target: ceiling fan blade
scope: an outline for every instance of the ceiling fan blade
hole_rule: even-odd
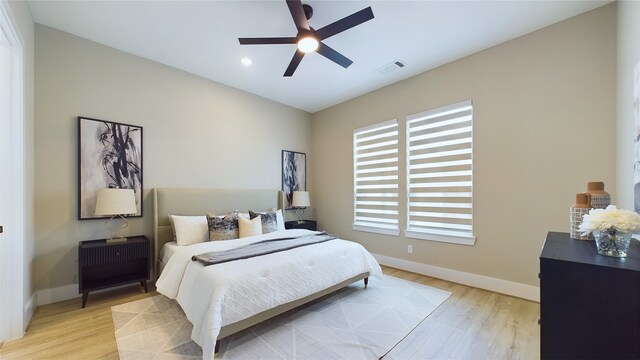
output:
[[[361,24],[374,18],[374,15],[370,6],[353,14],[332,23],[316,31],[317,34],[321,40],[325,39],[351,28]]]
[[[297,49],[290,63],[283,76],[288,77],[292,76],[295,71],[300,63],[305,54],[305,53]]]
[[[293,37],[276,37],[272,38],[240,38],[238,39],[241,45],[255,45],[276,44],[294,44],[297,42],[297,38]]]
[[[310,32],[310,28],[302,4],[301,0],[286,0],[287,5],[292,16],[294,22],[298,31],[305,30]]]
[[[316,51],[328,59],[340,65],[345,68],[348,68],[353,62],[353,61],[344,56],[332,48],[321,42],[320,42],[317,50]]]

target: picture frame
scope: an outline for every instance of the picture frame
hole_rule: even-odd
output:
[[[635,212],[640,212],[640,62],[638,62],[634,68],[633,81],[634,85],[633,102],[634,132],[633,146],[634,148],[634,165],[633,172],[634,194],[634,208]]]
[[[285,202],[285,209],[292,209],[292,200],[294,191],[306,191],[306,154],[304,153],[286,150],[282,150],[282,191],[284,192]]]
[[[78,220],[99,219],[109,218],[109,216],[95,216],[95,209],[98,189],[111,188],[134,189],[138,213],[126,217],[143,217],[143,128],[139,126],[97,119],[80,116],[77,118],[78,124]]]

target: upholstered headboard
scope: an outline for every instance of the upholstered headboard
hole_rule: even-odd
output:
[[[154,243],[155,277],[159,276],[158,265],[160,250],[164,244],[173,240],[173,235],[168,215],[205,215],[207,212],[222,215],[237,209],[241,212],[246,212],[250,209],[256,211],[272,208],[283,209],[284,205],[284,195],[282,191],[276,190],[240,190],[218,189],[176,188],[156,188],[152,191],[154,211]]]

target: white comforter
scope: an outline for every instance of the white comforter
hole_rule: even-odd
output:
[[[178,302],[193,325],[192,339],[203,348],[203,359],[213,359],[215,342],[222,326],[234,323],[281,304],[293,301],[320,291],[364,272],[369,272],[371,276],[382,279],[381,269],[373,256],[358,243],[338,239],[267,255],[209,266],[191,260],[191,256],[208,252],[228,249],[254,242],[268,239],[313,234],[311,231],[299,229],[279,231],[263,235],[233,240],[208,242],[182,247],[168,262],[156,284],[158,292]]]

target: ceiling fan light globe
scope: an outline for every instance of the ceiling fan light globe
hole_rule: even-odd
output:
[[[318,40],[312,36],[308,36],[300,39],[297,44],[297,48],[301,51],[305,53],[309,53],[314,51],[318,48],[319,44]]]

